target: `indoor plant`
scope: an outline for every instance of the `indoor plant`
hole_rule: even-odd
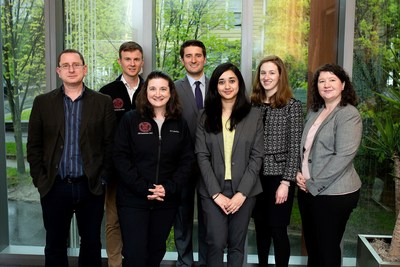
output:
[[[400,91],[398,86],[393,86],[384,94],[377,94],[388,104],[385,112],[375,113],[371,115],[374,120],[375,129],[372,131],[372,135],[366,137],[370,144],[369,148],[389,158],[393,161],[393,174],[395,186],[395,199],[396,221],[392,236],[382,236],[374,237],[370,235],[359,235],[357,254],[357,266],[367,266],[371,267],[376,266],[400,266],[400,261],[393,262],[391,259],[400,259],[400,217],[399,213],[400,207],[400,160],[399,156],[400,152],[400,123],[398,120],[400,108]],[[387,252],[388,260],[379,259],[376,252],[372,252],[368,256],[366,251],[372,248],[368,242],[375,238],[380,238],[383,240],[390,242],[390,247]],[[377,261],[375,265],[371,261],[373,258]]]

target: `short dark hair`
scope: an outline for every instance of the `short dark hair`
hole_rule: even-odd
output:
[[[169,75],[161,71],[155,70],[150,73],[144,83],[142,88],[140,90],[136,99],[136,108],[138,112],[141,116],[146,116],[152,118],[155,116],[153,107],[148,100],[147,95],[147,88],[150,80],[155,79],[162,79],[167,80],[170,92],[170,98],[167,104],[165,117],[170,118],[177,118],[181,116],[182,110],[179,99],[174,82]]]
[[[121,55],[121,53],[124,51],[135,51],[137,50],[141,52],[143,59],[143,50],[141,46],[137,43],[133,41],[130,41],[122,43],[119,49],[119,58],[123,57]]]
[[[78,54],[81,60],[83,65],[85,65],[85,61],[83,56],[78,50],[72,49],[66,49],[62,51],[59,55],[57,59],[58,65],[59,65],[61,58],[62,55],[65,54],[70,53],[74,53]]]
[[[314,74],[313,77],[311,89],[311,93],[312,97],[310,106],[312,110],[317,111],[326,104],[323,99],[320,95],[318,91],[318,80],[321,72],[328,72],[332,73],[339,78],[342,83],[345,83],[344,89],[341,94],[341,100],[338,106],[345,106],[349,104],[356,106],[358,102],[357,96],[348,74],[342,67],[336,64],[325,64],[317,69]]]
[[[187,40],[189,41],[185,41],[181,46],[180,51],[180,57],[183,58],[184,56],[184,49],[187,47],[192,46],[196,46],[201,48],[203,53],[203,56],[206,57],[206,50],[205,46],[202,41],[196,40]]]
[[[222,104],[221,97],[218,91],[218,83],[219,79],[223,73],[230,70],[237,76],[239,84],[239,89],[231,115],[230,120],[230,125],[229,130],[233,131],[238,123],[250,112],[251,105],[246,94],[246,89],[244,80],[242,75],[239,69],[233,63],[228,62],[219,65],[213,72],[210,80],[208,90],[206,95],[203,116],[205,116],[204,125],[206,131],[213,133],[218,133],[222,131],[222,123],[221,119],[222,115]]]

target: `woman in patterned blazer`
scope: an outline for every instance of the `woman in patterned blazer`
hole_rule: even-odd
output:
[[[301,102],[294,99],[288,83],[287,71],[281,59],[276,56],[268,56],[260,61],[255,78],[251,98],[252,104],[262,109],[264,125],[264,155],[263,166],[260,172],[260,176],[263,192],[257,196],[257,200],[253,215],[255,224],[259,266],[264,267],[268,266],[268,255],[272,238],[274,245],[276,267],[287,267],[290,255],[290,245],[287,230],[290,220],[295,188],[295,179],[299,164],[299,150],[302,131],[302,121],[303,115]]]

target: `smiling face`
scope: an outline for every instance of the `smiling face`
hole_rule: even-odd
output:
[[[326,103],[339,103],[341,99],[341,95],[345,85],[336,75],[331,72],[321,71],[319,76],[318,79],[318,91],[320,95]]]
[[[262,86],[266,92],[265,92],[268,97],[269,97],[275,94],[278,89],[278,84],[280,77],[279,71],[277,65],[270,61],[263,63],[260,69],[260,75],[259,79]]]
[[[230,101],[234,102],[235,101],[239,91],[239,82],[237,77],[233,71],[231,70],[227,70],[229,71],[226,71],[219,77],[218,82],[218,92],[221,97],[222,101]]]
[[[65,85],[77,85],[81,84],[87,72],[87,66],[82,64],[83,63],[78,53],[65,53],[61,55],[59,63],[59,67],[57,67],[56,71],[61,79]]]
[[[181,57],[181,61],[185,68],[188,74],[192,77],[196,79],[200,78],[203,74],[204,66],[206,62],[206,59],[203,53],[203,51],[201,47],[195,46],[189,46],[184,48],[184,55],[182,59]]]
[[[124,75],[134,78],[135,77],[137,77],[143,66],[144,62],[142,53],[138,50],[133,50],[135,51],[121,51],[121,58],[118,59],[118,63],[119,63],[122,69]]]
[[[147,98],[149,102],[153,107],[155,110],[160,109],[158,110],[166,111],[166,106],[171,96],[170,91],[168,80],[161,78],[157,78],[149,80],[147,88]]]

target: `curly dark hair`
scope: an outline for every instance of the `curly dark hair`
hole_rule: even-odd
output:
[[[233,108],[230,119],[230,125],[229,130],[232,131],[241,120],[247,116],[251,109],[251,105],[247,97],[245,83],[242,75],[239,69],[231,62],[221,64],[214,70],[210,79],[208,91],[205,99],[205,103],[204,107],[205,111],[202,116],[205,116],[204,125],[206,131],[213,133],[218,133],[222,131],[222,103],[220,94],[218,92],[218,83],[219,79],[223,73],[230,70],[237,76],[239,84],[239,89]]]
[[[174,83],[170,76],[165,73],[161,71],[152,71],[148,76],[137,96],[136,101],[136,109],[141,116],[153,118],[155,116],[153,107],[148,100],[147,95],[147,91],[148,85],[150,80],[155,79],[163,79],[169,82],[168,83],[170,94],[170,98],[167,103],[165,118],[177,118],[181,116],[182,110],[177,91]]]
[[[318,88],[318,80],[321,72],[328,72],[332,73],[339,78],[341,82],[345,84],[344,89],[341,94],[341,100],[338,106],[345,106],[349,104],[356,106],[358,102],[357,96],[348,74],[342,67],[336,64],[325,64],[316,70],[313,76],[311,90],[311,96],[312,96],[310,108],[314,111],[318,111],[320,108],[325,106],[325,102],[319,93]]]

